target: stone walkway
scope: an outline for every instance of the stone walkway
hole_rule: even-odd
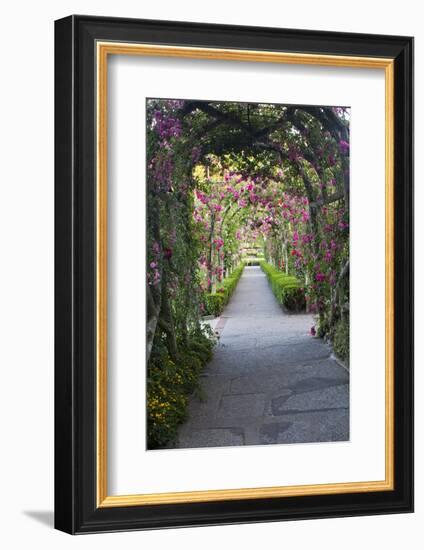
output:
[[[308,334],[314,320],[310,314],[285,314],[275,299],[265,276],[259,267],[246,267],[231,300],[220,319],[217,327],[220,332],[220,339],[211,362],[205,368],[200,379],[201,390],[189,400],[189,419],[180,429],[175,447],[184,448],[336,441],[349,440],[349,376],[347,371],[330,358],[331,350],[322,340],[313,338]]]

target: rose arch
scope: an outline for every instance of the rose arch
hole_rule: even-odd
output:
[[[149,362],[149,418],[156,431],[151,436],[160,446],[181,419],[179,414],[202,366],[211,356],[212,344],[201,320],[207,314],[220,314],[235,287],[243,269],[243,260],[260,262],[279,301],[290,311],[306,310],[315,314],[316,322],[311,333],[331,340],[341,356],[348,348],[349,328],[349,110],[344,108],[195,101],[149,100],[147,108],[147,260],[147,355]],[[167,388],[181,385],[181,392],[166,399]]]

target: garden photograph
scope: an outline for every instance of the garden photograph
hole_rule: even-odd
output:
[[[146,442],[147,450],[349,441],[349,271],[350,107],[336,106],[253,103],[230,101],[150,98],[146,100]]]

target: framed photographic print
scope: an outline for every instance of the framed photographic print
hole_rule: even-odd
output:
[[[413,38],[404,37],[77,16],[55,21],[55,281],[55,528],[74,534],[124,530],[405,512],[413,509],[413,207]]]

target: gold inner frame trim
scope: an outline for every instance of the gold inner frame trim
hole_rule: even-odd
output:
[[[386,491],[394,489],[394,60],[389,58],[379,58],[225,49],[153,45],[147,44],[97,41],[96,45],[97,63],[97,182],[97,308],[96,372],[97,380],[97,451],[97,507],[137,506],[153,504],[165,504],[316,495]],[[385,125],[386,129],[385,158],[385,378],[385,480],[372,481],[234,489],[108,496],[107,488],[107,103],[107,63],[109,55],[128,55],[257,62],[377,69],[385,69]]]

